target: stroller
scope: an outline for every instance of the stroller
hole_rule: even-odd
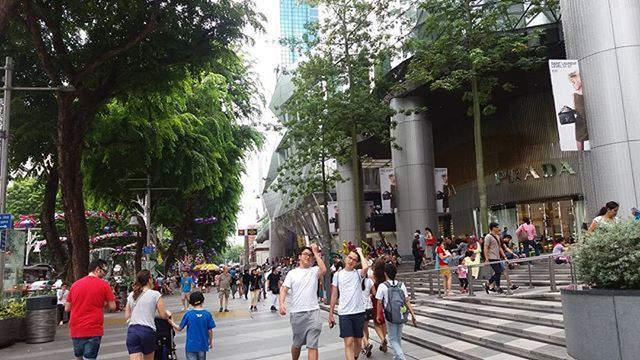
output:
[[[157,317],[155,318],[156,334],[156,347],[154,356],[154,360],[174,360],[178,359],[177,356],[175,342],[174,343],[175,332],[170,323],[166,320]]]

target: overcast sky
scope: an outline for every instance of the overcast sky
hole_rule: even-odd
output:
[[[276,83],[275,69],[280,62],[280,48],[278,43],[280,35],[279,22],[279,0],[256,0],[256,6],[258,11],[265,15],[267,19],[264,25],[265,29],[264,33],[252,34],[255,41],[254,46],[246,45],[243,50],[247,53],[248,61],[252,62],[252,70],[257,74],[261,84],[262,94],[268,104]],[[242,210],[238,217],[238,228],[244,228],[257,222],[256,215],[262,215],[261,199],[257,198],[261,194],[260,178],[266,176],[272,152],[279,139],[278,135],[274,133],[265,133],[267,140],[263,150],[253,154],[246,162],[247,174],[243,179],[244,191],[241,202]],[[265,105],[262,115],[262,122],[275,122],[273,115]],[[234,242],[239,243],[240,238],[233,238]]]

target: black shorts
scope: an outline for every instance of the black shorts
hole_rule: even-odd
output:
[[[361,338],[363,337],[363,333],[365,317],[365,312],[361,312],[363,313],[344,315],[339,315],[340,338],[350,337]]]
[[[365,310],[365,321],[373,320],[374,318],[373,308],[370,308]]]

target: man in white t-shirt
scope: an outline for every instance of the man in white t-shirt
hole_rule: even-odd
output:
[[[340,301],[338,312],[339,316],[340,336],[344,342],[346,359],[356,359],[360,353],[362,343],[364,322],[365,322],[365,309],[362,288],[362,281],[366,278],[368,266],[367,261],[360,261],[365,258],[360,247],[356,247],[356,251],[351,251],[347,256],[344,269],[336,273],[333,278],[329,316],[329,327],[335,326],[334,317],[334,309],[339,296]],[[362,264],[362,268],[358,270],[355,269],[359,262]]]
[[[298,257],[300,265],[287,273],[279,294],[279,306],[281,315],[286,315],[287,311],[285,300],[287,294],[291,289],[290,318],[293,335],[293,343],[291,349],[292,360],[298,360],[302,346],[306,345],[308,352],[308,360],[318,360],[318,341],[322,327],[317,295],[318,281],[322,279],[327,269],[322,259],[317,245],[312,243],[311,247],[304,247],[300,249]],[[317,265],[312,267],[312,256],[314,257]]]

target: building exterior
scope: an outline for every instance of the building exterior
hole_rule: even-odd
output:
[[[317,7],[313,7],[295,0],[280,0],[280,20],[281,36],[283,40],[290,39],[301,40],[308,32],[305,27],[307,23],[317,22],[318,18],[318,11]],[[298,51],[291,46],[282,45],[281,50],[281,61],[282,65],[290,65],[295,63],[299,56]]]
[[[603,2],[596,0],[563,0],[561,13],[549,11],[529,16],[524,5],[519,9],[523,19],[518,28],[535,28],[544,32],[548,59],[578,59],[585,85],[584,98],[591,145],[591,151],[564,151],[560,150],[558,126],[549,70],[546,66],[527,71],[513,71],[501,75],[515,85],[516,91],[495,94],[493,103],[497,108],[496,113],[483,118],[482,129],[485,168],[490,221],[497,221],[512,234],[525,217],[530,218],[541,240],[559,237],[574,240],[606,201],[614,200],[621,204],[620,217],[628,217],[630,208],[640,202],[640,162],[634,160],[633,153],[640,153],[640,123],[632,117],[640,111],[637,99],[639,92],[640,26],[636,19],[640,14],[640,4],[636,1]],[[378,179],[382,167],[392,167],[394,172],[395,223],[394,236],[402,255],[410,255],[414,230],[430,227],[439,235],[455,236],[480,235],[485,224],[479,224],[479,203],[476,181],[473,122],[467,114],[468,105],[461,100],[461,94],[430,91],[427,86],[418,86],[390,100],[390,106],[397,111],[392,120],[398,125],[393,130],[397,145],[368,164],[363,164],[363,178],[376,179],[365,192],[365,199],[379,205],[382,196]],[[335,202],[353,199],[348,186],[337,186]],[[360,153],[368,155],[377,151],[361,143]],[[410,112],[418,106],[426,106],[426,112]],[[344,217],[337,217],[342,227]],[[368,235],[376,233],[374,226]]]

